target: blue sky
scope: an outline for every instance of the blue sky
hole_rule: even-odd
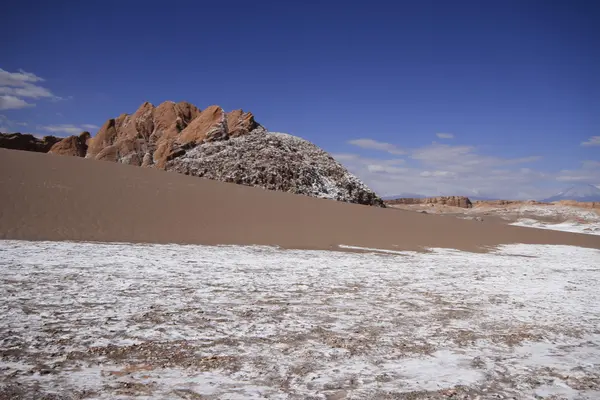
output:
[[[106,119],[135,111],[142,102],[189,101],[201,108],[217,103],[227,110],[239,108],[251,111],[268,130],[293,133],[324,148],[383,196],[405,193],[475,195],[517,198],[539,198],[575,183],[600,184],[600,3],[596,1],[416,1],[380,2],[316,1],[198,2],[155,3],[132,1],[121,2],[21,1],[4,5],[0,50],[0,130],[66,135],[100,126]]]

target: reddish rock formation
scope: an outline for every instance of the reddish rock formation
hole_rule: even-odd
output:
[[[245,113],[240,109],[238,110],[234,110],[227,114],[227,123],[229,134],[229,136],[234,137],[248,134],[251,131],[256,128],[258,124],[255,122],[253,114],[249,112]]]
[[[30,134],[12,133],[0,133],[0,148],[47,153],[53,145],[62,139],[54,136],[45,136],[40,139]]]
[[[61,140],[52,146],[48,153],[53,154],[70,156],[85,157],[87,150],[88,146],[87,144],[91,136],[89,132],[85,131],[78,136],[71,136]]]
[[[400,204],[404,205],[421,204],[433,204],[442,205],[465,208],[470,208],[473,206],[472,203],[468,197],[460,196],[439,196],[441,197],[419,198],[403,198],[385,201],[385,203],[391,205]]]
[[[238,110],[228,113],[218,106],[212,106],[202,111],[191,104],[184,102],[176,103],[168,101],[156,107],[146,101],[133,115],[124,114],[115,119],[108,120],[91,141],[86,157],[102,160],[114,161],[141,166],[155,166],[164,170],[167,161],[188,148],[207,142],[247,134],[258,126],[252,114]]]

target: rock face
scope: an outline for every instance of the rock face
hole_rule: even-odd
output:
[[[87,152],[88,146],[87,144],[91,136],[89,132],[85,131],[77,136],[71,136],[61,140],[52,146],[48,152],[52,154],[74,156],[81,157],[85,157]]]
[[[328,154],[310,142],[291,135],[279,133],[269,133],[261,126],[248,133],[232,137],[227,140],[208,141],[186,151],[166,164],[166,169],[189,175],[282,191],[347,202],[369,205],[383,206],[383,201],[357,178],[351,174]]]
[[[61,141],[61,139],[53,136],[44,136],[43,138],[39,139],[30,134],[12,133],[6,133],[4,134],[0,133],[0,148],[38,152],[48,152],[53,145]]]
[[[386,204],[394,205],[395,204],[409,205],[416,204],[430,204],[443,205],[464,208],[472,208],[472,203],[468,197],[460,196],[439,196],[441,197],[417,198],[403,198],[391,200],[386,201]]]
[[[54,154],[84,157],[99,160],[118,162],[137,166],[162,169],[205,178],[347,202],[384,207],[383,201],[356,177],[351,174],[328,154],[310,142],[287,134],[271,133],[255,121],[253,114],[242,110],[226,112],[219,106],[210,106],[202,111],[193,105],[185,102],[176,103],[168,101],[156,107],[145,101],[133,115],[124,114],[105,123],[92,139],[88,132],[62,139],[54,138],[42,151]],[[36,146],[43,148],[32,135],[21,135],[30,137],[25,142],[34,141]]]
[[[252,114],[238,110],[227,113],[219,106],[212,106],[202,111],[190,103],[184,102],[165,102],[156,107],[146,101],[133,115],[124,114],[115,119],[108,120],[91,141],[86,157],[148,167],[153,165],[164,169],[167,161],[181,154],[186,150],[199,144],[247,134],[258,126]]]

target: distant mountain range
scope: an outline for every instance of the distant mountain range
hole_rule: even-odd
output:
[[[544,202],[552,202],[564,200],[574,200],[582,202],[600,202],[600,188],[593,185],[586,184],[582,184],[573,186],[555,195],[548,198],[541,200]]]

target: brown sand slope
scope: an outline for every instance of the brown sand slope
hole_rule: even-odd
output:
[[[212,181],[168,172],[78,158],[0,149],[0,239],[64,240],[216,244],[251,244],[274,245],[296,248],[333,249],[339,244],[391,249],[419,249],[425,247],[446,247],[469,250],[506,243],[561,244],[600,248],[600,236],[584,235],[491,224],[399,210],[382,209],[313,198]]]

